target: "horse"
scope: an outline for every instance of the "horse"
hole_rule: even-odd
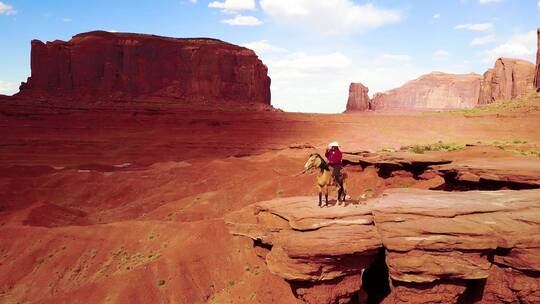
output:
[[[339,187],[338,192],[338,202],[340,203],[346,199],[345,182],[347,178],[347,174],[345,172],[341,172],[337,185],[334,182],[330,168],[328,164],[321,155],[315,153],[311,154],[304,166],[304,172],[316,168],[320,169],[317,171],[316,184],[319,194],[319,207],[322,207],[322,194],[324,189],[325,197],[325,206],[329,205],[328,204],[328,186],[334,186]]]

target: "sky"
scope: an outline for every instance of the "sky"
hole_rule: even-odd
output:
[[[520,58],[535,62],[537,43],[536,30],[540,25],[540,0],[374,0],[370,1],[352,0],[180,0],[124,1],[0,0],[0,94],[12,94],[18,91],[19,84],[30,76],[30,41],[35,38],[43,41],[68,40],[75,34],[95,30],[143,33],[177,37],[211,37],[252,48],[268,67],[271,79],[272,105],[287,111],[336,113],[345,110],[350,82],[360,82],[369,87],[370,95],[397,87],[423,74],[435,71],[454,73],[483,73],[492,66],[498,57]]]

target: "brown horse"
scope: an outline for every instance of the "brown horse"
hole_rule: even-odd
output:
[[[347,174],[344,172],[341,173],[337,183],[334,182],[330,168],[328,164],[320,154],[314,153],[316,154],[311,154],[304,167],[304,172],[315,168],[319,169],[317,173],[316,184],[319,194],[319,207],[322,207],[322,196],[323,190],[325,195],[325,206],[329,205],[328,204],[328,187],[333,186],[338,187],[338,202],[345,201],[346,197],[345,186],[345,182],[347,178]]]

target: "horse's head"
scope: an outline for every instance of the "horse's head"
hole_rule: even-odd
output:
[[[320,167],[322,162],[323,161],[321,156],[320,155],[315,153],[316,154],[311,154],[304,166],[304,170],[306,171],[311,169]]]

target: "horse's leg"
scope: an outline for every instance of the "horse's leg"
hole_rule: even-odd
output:
[[[328,188],[329,188],[327,184],[325,187],[325,204],[327,207],[328,203]]]
[[[319,197],[319,205],[317,206],[321,207],[322,205],[322,189],[320,185],[317,185]]]
[[[342,189],[341,184],[338,190],[337,201],[338,199],[338,206],[342,201],[341,196],[342,198],[343,187]]]

